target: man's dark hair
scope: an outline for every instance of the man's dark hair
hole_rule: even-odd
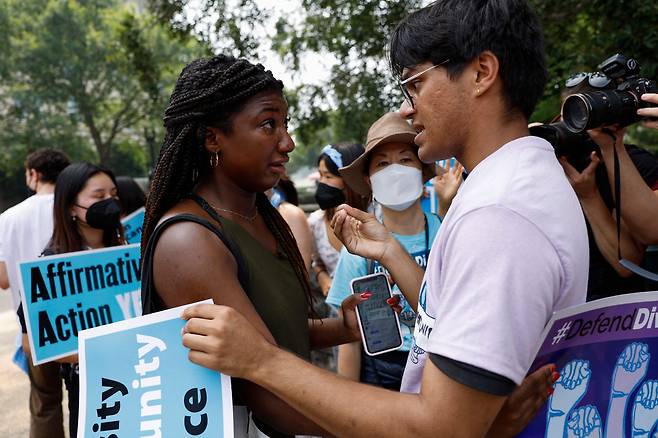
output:
[[[46,183],[55,183],[60,172],[70,164],[70,161],[67,155],[61,151],[55,149],[43,148],[30,153],[27,157],[25,163],[25,168],[29,170],[32,169],[40,173],[40,181]]]
[[[525,0],[440,0],[411,14],[398,24],[390,39],[390,64],[395,74],[400,77],[403,70],[428,61],[437,64],[450,60],[445,66],[451,80],[459,77],[468,63],[483,52],[489,49],[499,60],[499,73],[502,83],[504,96],[509,110],[521,112],[528,119],[542,95],[547,79],[547,74],[542,33],[536,17]]]
[[[127,215],[144,206],[146,202],[146,196],[144,192],[137,182],[132,178],[128,176],[120,176],[116,178],[117,192],[122,209],[122,215]]]

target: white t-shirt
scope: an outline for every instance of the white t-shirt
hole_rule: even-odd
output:
[[[18,263],[24,261],[37,258],[43,251],[52,236],[53,228],[53,194],[45,194],[41,195],[34,195],[4,212],[0,216],[0,260],[6,263],[14,307],[15,311],[20,303],[20,281]]]
[[[325,212],[319,209],[310,214],[308,220],[312,233],[314,246],[313,259],[322,263],[332,279],[340,256],[340,251],[337,251],[331,244],[327,232],[326,225],[324,221]]]
[[[418,313],[414,335],[415,341],[406,366],[401,392],[419,392],[423,370],[429,352],[484,369],[520,384],[534,359],[543,329],[553,312],[585,301],[588,269],[588,244],[585,222],[579,202],[548,142],[536,137],[524,137],[507,143],[476,166],[462,185],[444,220],[431,250],[428,265],[420,291]]]

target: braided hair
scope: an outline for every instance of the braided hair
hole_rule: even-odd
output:
[[[264,91],[283,91],[283,84],[260,64],[255,65],[246,60],[223,55],[210,58],[204,58],[193,61],[182,70],[164,114],[165,136],[152,177],[150,192],[146,204],[141,246],[143,255],[148,242],[158,222],[165,213],[191,192],[202,174],[209,171],[208,160],[209,155],[205,149],[206,126],[215,127],[228,134],[232,131],[231,116],[241,111],[251,98]],[[305,293],[309,309],[313,310],[311,290],[305,264],[292,233],[288,225],[264,194],[258,193],[256,199],[256,206],[267,226],[274,236],[278,245],[286,254]]]

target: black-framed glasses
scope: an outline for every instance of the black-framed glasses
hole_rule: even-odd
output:
[[[587,79],[589,85],[594,88],[607,88],[611,84],[612,80],[608,76],[601,72],[580,72],[569,77],[565,82],[566,88],[572,88],[577,86],[581,84]]]
[[[451,61],[448,59],[440,63],[433,65],[422,71],[403,80],[398,81],[399,86],[402,92],[404,97],[412,108],[414,108],[413,98],[415,97],[415,86],[412,95],[412,93],[407,86],[412,81],[427,72],[433,69],[443,65]]]

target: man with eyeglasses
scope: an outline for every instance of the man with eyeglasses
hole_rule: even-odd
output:
[[[193,321],[186,329],[199,324],[213,326],[212,334],[192,352],[199,364],[252,381],[275,394],[333,436],[415,437],[510,436],[520,432],[550,391],[548,384],[559,378],[554,371],[538,376],[539,385],[525,393],[519,388],[536,354],[543,328],[555,310],[584,302],[587,277],[587,239],[584,220],[577,200],[548,142],[528,135],[527,120],[543,92],[547,76],[541,32],[535,16],[525,0],[440,0],[408,16],[395,30],[391,39],[390,60],[407,100],[400,110],[419,134],[415,137],[420,159],[427,163],[456,156],[469,172],[445,218],[431,250],[425,277],[401,246],[372,215],[341,205],[333,220],[334,230],[351,252],[380,262],[387,268],[403,293],[419,303],[413,351],[409,354],[400,393],[351,382],[313,366],[265,341],[241,315],[227,307],[203,305],[187,309],[182,316]],[[195,333],[185,332],[183,343],[197,339]],[[511,411],[519,418],[502,422]],[[537,388],[545,392],[538,398],[534,397]]]
[[[587,221],[590,254],[587,297],[588,301],[628,293],[655,290],[657,285],[626,269],[620,264],[612,187],[614,182],[612,148],[611,139],[600,129],[591,131],[566,151],[567,155],[559,158],[561,164],[578,197]],[[623,143],[623,131],[620,130],[618,151],[622,165],[620,174],[622,190],[632,193],[628,198],[622,193],[623,207],[621,211],[623,221],[620,230],[620,252],[623,258],[637,265],[643,261],[647,243],[636,229],[627,226],[628,222],[637,222],[645,213],[638,213],[633,198],[644,191],[654,198],[653,203],[658,204],[658,175],[658,159],[648,151],[633,145]],[[592,73],[582,72],[568,78],[561,93],[562,100],[573,94],[615,89],[616,85],[610,78],[599,72]],[[642,209],[651,210],[651,202],[642,202]],[[655,215],[650,221],[656,226],[658,222]]]

